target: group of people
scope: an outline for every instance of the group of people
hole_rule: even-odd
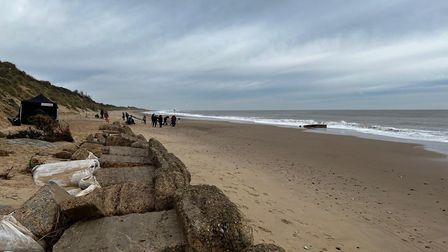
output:
[[[178,120],[179,120],[175,115],[169,116],[157,115],[153,113],[151,116],[152,126],[157,128],[158,124],[160,128],[163,126],[168,126],[168,119],[170,122],[170,126],[175,127]],[[135,124],[135,119],[142,120],[145,125],[146,123],[146,115],[144,115],[142,119],[129,114],[128,112],[122,112],[122,120],[127,124]],[[95,115],[96,119],[97,118],[105,119],[107,123],[108,121],[109,123],[109,116],[108,112],[104,110],[100,110],[100,113]]]
[[[128,125],[135,124],[134,116],[131,115],[127,112],[122,112],[122,117],[123,121],[125,121]],[[146,120],[145,123],[146,125]]]
[[[163,117],[162,115],[157,115],[153,113],[151,116],[152,125],[153,127],[157,127],[158,123],[160,128],[163,126],[168,126],[168,121],[170,118],[170,123],[172,127],[175,127],[177,122],[177,119],[175,115],[172,115],[171,118],[168,116]]]
[[[97,113],[95,116],[97,118],[105,119],[106,122],[109,123],[109,116],[108,112],[102,109],[101,108],[99,116]]]
[[[151,116],[152,126],[156,128],[159,124],[159,127],[166,126],[168,126],[168,120],[170,120],[170,126],[175,127],[178,120],[179,120],[175,115],[169,116],[167,116],[157,115],[153,113]],[[142,120],[145,125],[147,120],[145,114],[142,119],[141,119],[129,114],[128,112],[122,112],[122,119],[128,124],[135,124],[135,120],[134,119]]]

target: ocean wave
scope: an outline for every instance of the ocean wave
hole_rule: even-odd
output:
[[[257,117],[225,116],[206,115],[200,114],[180,112],[176,112],[176,116],[200,120],[211,120],[244,123],[251,123],[283,127],[294,128],[300,128],[308,124],[320,124],[318,123],[327,124],[327,129],[348,130],[360,133],[388,137],[411,140],[426,141],[435,142],[448,143],[448,131],[440,131],[419,129],[399,128],[377,125],[364,125],[356,122],[336,121],[319,121],[311,119],[302,120],[294,119],[273,119]],[[154,112],[157,114],[173,114],[173,111],[168,111],[162,110]]]

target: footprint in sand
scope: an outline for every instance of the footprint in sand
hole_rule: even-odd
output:
[[[257,226],[258,228],[259,229],[264,232],[268,233],[272,233],[272,231],[269,231],[271,230],[265,228],[261,226]]]
[[[255,197],[259,197],[261,195],[254,193],[250,192],[247,190],[243,190],[246,192],[250,195]]]

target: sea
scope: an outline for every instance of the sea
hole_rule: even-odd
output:
[[[326,124],[328,129],[314,129],[311,131],[322,133],[331,134],[352,135],[360,137],[384,140],[421,144],[427,149],[448,155],[448,110],[220,110],[216,111],[210,110],[188,110],[183,111],[171,110],[163,110],[154,112],[158,114],[175,114],[179,117],[201,120],[212,120],[239,123],[259,124],[293,128],[300,128],[308,124]]]

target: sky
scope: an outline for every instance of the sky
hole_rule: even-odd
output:
[[[0,60],[11,62],[37,79],[47,80],[56,85],[84,91],[97,101],[119,105],[130,105],[153,109],[201,110],[274,109],[448,109],[448,6],[447,0],[416,1],[400,0],[329,0],[323,1],[295,0],[289,1],[237,0],[213,1],[209,0],[161,1],[80,1],[0,0]]]

